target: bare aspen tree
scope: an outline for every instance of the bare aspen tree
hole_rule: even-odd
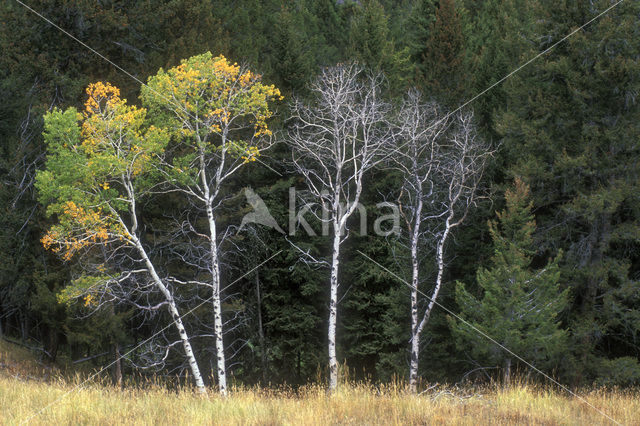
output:
[[[198,390],[204,393],[205,387],[173,293],[166,281],[162,279],[141,238],[138,217],[138,200],[150,191],[149,174],[159,163],[168,139],[165,133],[156,128],[144,126],[146,110],[126,105],[126,101],[119,98],[119,90],[109,84],[97,83],[89,86],[85,111],[80,115],[73,107],[64,112],[56,110],[45,116],[45,139],[48,150],[46,169],[38,173],[37,184],[41,201],[48,205],[46,212],[57,215],[57,220],[42,240],[44,246],[60,253],[66,261],[81,252],[100,250],[105,259],[104,263],[95,267],[90,276],[77,281],[71,293],[84,293],[86,306],[94,303],[93,292],[113,284],[125,282],[134,275],[143,274],[162,295],[164,300],[158,306],[166,306],[178,332]]]
[[[225,396],[227,387],[222,305],[220,259],[220,232],[216,219],[216,210],[224,200],[223,187],[235,173],[245,165],[258,160],[261,151],[269,147],[271,133],[266,122],[273,114],[269,107],[269,101],[281,99],[280,92],[272,85],[261,84],[261,76],[220,56],[215,58],[209,53],[183,60],[180,65],[166,71],[160,70],[157,75],[150,78],[147,86],[143,86],[141,96],[144,102],[162,124],[168,128],[176,141],[173,159],[165,164],[166,181],[176,190],[187,196],[189,203],[197,208],[206,219],[208,230],[201,233],[193,223],[188,225],[195,236],[208,240],[209,261],[206,269],[211,278],[208,283],[200,282],[211,289],[219,392]]]
[[[295,102],[292,107],[293,122],[287,141],[292,150],[293,162],[296,171],[304,177],[307,188],[314,198],[318,200],[328,213],[326,219],[332,226],[332,243],[330,267],[330,294],[328,328],[329,390],[335,390],[338,382],[338,367],[336,353],[336,334],[340,254],[341,245],[348,236],[347,221],[357,208],[363,188],[363,176],[379,162],[390,132],[385,120],[389,107],[381,98],[383,76],[368,73],[356,64],[351,63],[325,68],[311,85],[312,99],[309,103]]]
[[[471,113],[459,113],[453,116],[443,113],[435,103],[424,103],[417,91],[410,91],[397,117],[397,148],[393,155],[394,164],[404,176],[404,183],[399,201],[403,218],[408,235],[412,276],[411,281],[411,349],[409,383],[412,392],[417,392],[417,384],[421,334],[429,320],[442,286],[445,267],[445,247],[453,229],[462,224],[470,209],[476,202],[478,185],[483,173],[486,161],[490,154],[488,147],[478,138]],[[421,310],[427,301],[420,297],[420,288],[425,279],[421,277],[420,260],[433,245],[435,250],[436,279],[427,305]]]

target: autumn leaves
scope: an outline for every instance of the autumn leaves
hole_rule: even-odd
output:
[[[89,85],[86,90],[87,97],[82,114],[71,108],[65,111],[55,110],[45,115],[45,136],[49,150],[47,166],[37,177],[42,201],[48,205],[48,214],[57,216],[57,222],[42,239],[43,244],[69,260],[81,249],[107,242],[112,237],[124,242],[129,237],[119,213],[130,209],[131,191],[141,195],[152,186],[162,185],[161,179],[189,171],[188,158],[167,158],[164,151],[169,143],[183,153],[194,150],[222,151],[240,164],[256,161],[260,154],[260,141],[272,135],[265,121],[273,115],[269,105],[270,101],[282,99],[279,90],[272,85],[262,85],[259,75],[230,62],[222,56],[215,57],[207,53],[183,61],[180,65],[165,71],[161,69],[142,90],[141,99],[154,113],[149,115],[148,109],[131,105],[121,98],[119,89],[109,83],[97,82]],[[233,128],[238,127],[240,121],[251,124],[253,131],[243,132],[247,140],[229,137]]]

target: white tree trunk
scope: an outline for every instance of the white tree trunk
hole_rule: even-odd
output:
[[[451,220],[453,216],[453,211],[447,219],[445,223],[445,229],[440,239],[437,244],[437,253],[436,258],[438,269],[435,288],[421,324],[420,331],[422,331],[422,329],[428,320],[435,304],[442,285],[442,281],[445,267],[444,258],[444,247],[452,227]]]
[[[337,297],[338,285],[339,257],[341,240],[340,231],[340,226],[334,221],[334,236],[332,250],[332,257],[330,283],[330,297],[329,314],[328,337],[329,371],[329,390],[334,392],[337,387],[338,381],[338,367],[336,353],[336,335],[337,313]]]
[[[418,216],[414,222],[414,229],[411,236],[411,250],[412,272],[411,301],[411,354],[410,363],[409,386],[412,393],[417,393],[417,383],[419,359],[419,353],[420,333],[418,329],[419,325],[418,302],[419,269],[418,256],[418,243],[420,219],[420,213],[417,213]]]
[[[158,275],[144,248],[139,240],[136,236],[132,235],[132,238],[139,253],[143,259],[148,270],[154,282],[165,298],[168,304],[168,308],[173,321],[178,331],[181,340],[183,344],[184,350],[198,390],[201,393],[206,393],[206,391],[199,368],[190,343],[189,338],[185,329],[174,299],[171,293],[164,284]]]
[[[214,331],[216,348],[217,370],[217,376],[220,395],[227,395],[226,371],[225,362],[223,334],[220,283],[219,263],[217,245],[217,230],[212,208],[209,202],[207,205],[207,213],[210,231],[211,270],[212,278],[212,300],[214,315]]]

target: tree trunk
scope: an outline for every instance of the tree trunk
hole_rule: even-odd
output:
[[[112,368],[112,379],[113,385],[122,388],[122,379],[123,377],[122,374],[121,357],[119,345],[117,342],[112,344],[111,353],[112,351],[112,357],[114,361]]]
[[[59,341],[59,336],[56,327],[45,326],[44,329],[43,342],[43,346],[46,352],[45,353],[48,363],[54,363],[56,360]]]
[[[25,314],[24,310],[20,310],[21,325],[21,342],[26,344],[29,339],[30,318],[28,314]]]
[[[511,358],[507,357],[504,361],[503,382],[503,383],[505,387],[509,387],[510,383],[511,367]]]
[[[331,275],[330,282],[330,297],[329,314],[328,337],[329,373],[329,390],[333,392],[336,390],[338,382],[338,369],[336,353],[336,335],[337,313],[337,298],[338,282],[339,260],[339,255],[341,238],[340,233],[340,226],[334,221],[334,237],[332,253]]]
[[[191,370],[199,393],[206,393],[206,391],[198,365],[190,343],[188,335],[185,329],[174,299],[171,293],[164,284],[158,275],[153,264],[148,257],[144,248],[138,238],[132,235],[132,238],[154,282],[167,301],[170,314],[177,329]]]
[[[414,248],[412,243],[413,280],[411,292],[411,323],[412,327],[411,346],[411,361],[409,373],[409,387],[412,392],[417,392],[418,365],[420,346],[420,336],[428,322],[442,286],[442,279],[444,275],[444,246],[451,230],[451,214],[445,223],[445,229],[437,244],[436,255],[436,262],[438,265],[438,274],[436,278],[436,285],[431,295],[431,299],[419,325],[417,321],[418,312],[417,308],[418,300],[418,274],[417,251],[417,246],[416,244],[414,256]]]
[[[207,215],[209,223],[210,233],[211,270],[212,278],[212,300],[214,315],[214,331],[216,348],[217,372],[219,391],[221,395],[227,395],[226,373],[223,334],[221,300],[219,262],[217,250],[217,234],[216,225],[211,206],[208,202],[207,207]]]
[[[422,328],[430,318],[430,315],[435,305],[440,289],[441,289],[445,266],[444,257],[444,248],[449,234],[451,230],[451,220],[453,216],[451,212],[445,223],[445,229],[440,239],[437,244],[437,251],[436,258],[438,270],[436,280],[436,284],[430,301],[421,324]]]
[[[409,386],[411,393],[417,394],[417,380],[418,376],[420,337],[418,307],[419,264],[418,257],[418,247],[419,229],[421,221],[422,202],[420,200],[416,212],[416,216],[413,224],[414,228],[411,235],[411,243],[412,278],[411,297],[411,356],[410,363]],[[422,197],[421,190],[418,195]]]
[[[257,306],[258,334],[259,338],[259,342],[261,350],[261,357],[262,379],[263,383],[267,383],[267,357],[265,341],[262,319],[262,313],[261,300],[260,287],[259,274],[256,270],[255,277],[255,283]]]
[[[591,230],[588,243],[582,260],[580,266],[587,269],[593,265],[598,265],[602,263],[604,256],[603,250],[606,246],[610,237],[610,216],[603,213],[598,219],[593,221],[591,225]],[[592,326],[596,323],[596,313],[595,309],[600,277],[593,273],[586,281],[586,289],[582,292],[581,315],[583,323]],[[592,332],[583,332],[581,352],[581,367],[576,375],[576,385],[582,384],[584,372],[589,362],[589,355],[591,354],[596,343],[596,339]]]

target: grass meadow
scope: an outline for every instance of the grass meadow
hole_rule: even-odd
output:
[[[323,386],[309,386],[297,390],[285,389],[234,388],[225,399],[213,393],[202,397],[187,387],[172,389],[156,384],[120,389],[101,383],[92,382],[78,387],[83,380],[79,374],[73,377],[46,369],[36,363],[29,352],[2,342],[0,346],[0,425],[30,424],[41,425],[119,425],[142,424],[167,425],[208,425],[212,424],[239,425],[500,425],[508,424],[529,425],[586,425],[615,424],[593,408],[569,394],[539,385],[515,384],[507,389],[496,386],[462,388],[437,385],[417,396],[409,395],[403,384],[380,385],[344,383],[336,394],[328,396]],[[580,396],[598,409],[605,412],[619,423],[626,425],[640,425],[640,391],[594,389],[581,392]]]

